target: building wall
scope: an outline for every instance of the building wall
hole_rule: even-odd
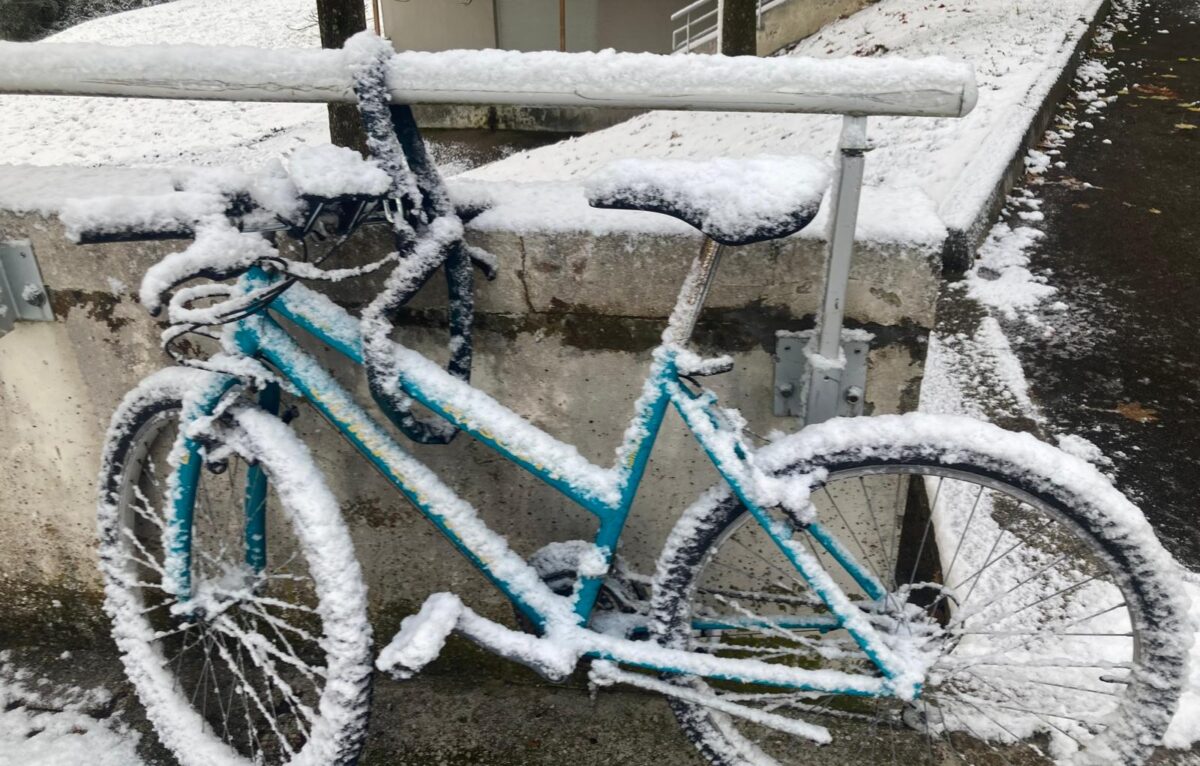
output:
[[[674,25],[669,16],[687,3],[680,0],[603,0],[597,22],[597,48],[612,48],[624,51],[666,53],[671,53],[671,36]]]
[[[467,3],[457,0],[380,0],[383,33],[401,50],[435,51],[460,48],[477,49],[496,47],[496,26],[495,4],[493,0],[471,0]]]
[[[384,31],[400,50],[442,50],[456,48],[500,48],[526,51],[559,50],[559,10],[557,0],[473,0],[465,4],[460,0],[382,0],[381,8]],[[566,8],[567,51],[585,51],[613,48],[623,51],[665,53],[670,51],[671,22],[669,16],[679,6],[680,0],[568,0]]]

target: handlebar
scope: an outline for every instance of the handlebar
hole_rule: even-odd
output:
[[[68,235],[78,244],[82,245],[155,241],[187,240],[195,238],[194,222],[185,220],[163,221],[161,226],[139,228],[136,224],[124,226],[110,222],[100,228],[85,228],[69,206],[63,213],[63,221],[68,230]],[[284,233],[295,239],[301,239],[314,233],[314,228],[332,221],[326,216],[351,200],[362,202],[361,198],[313,199],[317,213],[306,216],[305,223],[295,224],[276,217],[272,220],[264,220],[264,216],[247,215],[244,209],[226,208],[226,215],[241,232],[265,234]],[[389,225],[390,219],[380,206],[364,216],[355,224],[355,228]],[[456,206],[457,215],[465,223],[486,210],[473,203]],[[318,232],[319,236],[329,236],[328,232]]]

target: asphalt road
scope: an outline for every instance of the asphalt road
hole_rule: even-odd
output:
[[[1050,338],[1007,326],[1009,337],[1029,336],[1016,346],[1034,396],[1057,431],[1082,434],[1114,459],[1119,486],[1138,501],[1170,550],[1189,567],[1200,572],[1200,332],[1200,3],[1192,0],[1147,3],[1140,17],[1114,36],[1107,91],[1120,97],[1091,120],[1095,129],[1079,130],[1058,149],[1065,168],[1051,168],[1032,189],[1041,199],[1045,220],[1035,225],[1046,233],[1031,258],[1034,273],[1046,273],[1068,308],[1048,320],[1059,330]]]

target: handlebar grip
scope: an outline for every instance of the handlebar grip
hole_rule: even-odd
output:
[[[104,230],[90,231],[86,230],[78,232],[77,243],[83,245],[113,243],[123,243],[145,241],[174,240],[184,240],[194,238],[195,232],[189,228],[182,228],[175,230],[151,231],[108,231]]]
[[[68,200],[60,212],[59,216],[69,238],[78,242],[127,242],[147,240],[192,238],[194,223],[208,216],[226,214],[228,201],[224,195],[204,192],[172,192],[158,195],[120,195],[89,197]]]

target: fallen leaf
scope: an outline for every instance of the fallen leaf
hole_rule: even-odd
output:
[[[1158,420],[1158,415],[1156,411],[1145,407],[1139,402],[1119,403],[1112,411],[1138,423],[1143,423],[1154,422]]]
[[[1070,176],[1066,176],[1055,181],[1056,184],[1069,189],[1077,191],[1084,190],[1103,190],[1103,187],[1098,187]]]
[[[1178,99],[1180,95],[1168,87],[1146,84],[1138,84],[1131,87],[1134,92],[1153,99]]]
[[[1157,215],[1162,213],[1162,211],[1156,208],[1152,207],[1148,209],[1149,212]]]
[[[1173,126],[1179,130],[1194,130],[1200,127],[1194,124],[1182,123],[1178,123]]]
[[[1078,209],[1090,209],[1090,205],[1086,203],[1076,203],[1072,206]]]

